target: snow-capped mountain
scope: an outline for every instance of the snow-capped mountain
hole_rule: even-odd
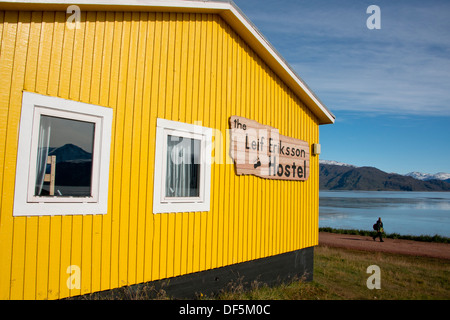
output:
[[[440,173],[433,174],[417,172],[411,172],[407,174],[404,175],[412,177],[416,179],[426,181],[435,179],[436,180],[446,180],[450,179],[450,173],[438,172]]]
[[[319,190],[361,190],[384,191],[445,191],[450,192],[450,179],[445,179],[447,174],[428,175],[434,177],[434,179],[428,180],[418,179],[413,176],[402,175],[394,173],[388,173],[373,167],[366,166],[360,167],[348,164],[324,160],[320,162]],[[421,177],[425,175],[416,172],[416,175]],[[439,181],[437,177],[444,179]]]
[[[343,163],[332,160],[319,160],[319,164],[329,165],[333,165],[349,167],[357,168],[358,167],[350,164]]]

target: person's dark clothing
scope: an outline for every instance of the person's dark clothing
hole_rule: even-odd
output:
[[[382,220],[378,220],[376,224],[377,224],[377,233],[373,238],[374,242],[378,236],[380,238],[380,242],[384,242],[382,238],[383,224],[381,221]]]

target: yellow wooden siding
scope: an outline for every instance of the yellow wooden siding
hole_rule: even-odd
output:
[[[310,176],[307,182],[267,180],[251,176],[235,176],[233,164],[225,164],[227,156],[226,132],[230,115],[240,115],[280,129],[281,134],[305,140],[311,144],[319,142],[318,120],[290,90],[219,16],[207,14],[126,12],[81,12],[81,28],[70,30],[65,24],[67,15],[63,12],[26,12],[2,11],[0,18],[0,299],[56,299],[209,269],[277,254],[315,245],[318,241],[318,157],[311,156]],[[12,217],[19,123],[22,90],[110,107],[114,110],[111,152],[108,211],[107,215],[22,217]],[[216,143],[213,154],[223,162],[212,164],[211,211],[152,215],[153,182],[156,124],[157,117],[189,123],[201,121],[201,125],[220,130],[223,144]],[[80,266],[81,289],[69,289],[67,268],[72,265]]]

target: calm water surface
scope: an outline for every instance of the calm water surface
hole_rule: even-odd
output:
[[[372,226],[380,216],[384,224],[385,232],[414,235],[438,235],[450,237],[450,192],[399,192],[377,191],[320,191],[319,216],[319,227],[372,230]]]

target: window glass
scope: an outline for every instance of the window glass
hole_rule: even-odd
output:
[[[153,207],[153,213],[188,212],[206,212],[210,210],[211,179],[211,157],[212,129],[192,124],[158,118],[156,132]]]
[[[171,135],[167,135],[166,173],[165,184],[165,197],[200,197],[200,166],[201,144],[201,140]]]
[[[35,196],[68,197],[90,197],[92,192],[92,170],[93,150],[95,127],[94,123],[50,116],[41,115],[40,122],[37,155],[36,171]]]

